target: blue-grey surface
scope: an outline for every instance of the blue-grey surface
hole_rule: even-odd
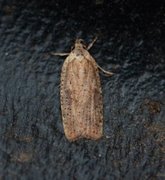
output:
[[[54,179],[61,180],[69,179],[76,180],[84,180],[143,179],[164,179],[165,175],[164,159],[165,145],[164,137],[165,129],[164,123],[165,117],[165,43],[163,26],[165,26],[165,7],[162,1],[137,2],[133,1],[111,1],[96,5],[94,1],[85,1],[81,4],[76,1],[32,1],[0,0],[0,7],[0,179],[10,180],[19,179],[43,179],[50,180]],[[67,141],[64,134],[61,118],[59,95],[60,73],[64,58],[51,56],[49,52],[69,52],[74,41],[78,37],[83,38],[88,44],[97,34],[98,40],[92,48],[90,52],[100,66],[107,70],[112,70],[116,74],[111,78],[101,75],[103,93],[104,97],[104,137],[98,141],[81,140],[73,143]]]

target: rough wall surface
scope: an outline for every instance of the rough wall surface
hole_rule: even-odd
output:
[[[161,1],[138,2],[134,1],[111,1],[96,5],[94,1],[83,3],[71,1],[32,1],[0,0],[0,7],[0,179],[10,180],[21,179],[43,179],[50,180],[54,179],[61,180],[69,179],[78,180],[84,180],[143,179],[163,179],[165,170],[163,153],[165,152],[164,139],[165,125],[164,127],[165,113],[165,42],[163,38],[165,22],[165,7]],[[101,75],[102,86],[104,98],[104,137],[98,141],[81,140],[73,143],[68,142],[64,135],[61,119],[59,93],[60,73],[64,58],[51,56],[49,52],[69,52],[74,40],[78,37],[83,38],[88,44],[97,34],[99,38],[90,52],[100,66],[116,73],[112,78]]]

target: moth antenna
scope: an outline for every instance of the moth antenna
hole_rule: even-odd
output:
[[[90,44],[88,45],[87,50],[88,50],[93,46],[96,41],[98,37],[96,36]]]

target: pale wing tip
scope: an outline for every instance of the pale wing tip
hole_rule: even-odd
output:
[[[87,139],[93,140],[97,140],[101,139],[103,135],[102,132],[97,132],[99,133],[94,133],[86,134],[84,137]]]
[[[73,133],[69,135],[65,134],[65,135],[68,140],[68,141],[72,142],[82,139],[95,140],[95,141],[100,139],[104,136],[103,135],[102,133],[94,134],[84,134],[86,135],[80,134],[75,134]]]
[[[79,134],[76,132],[68,132],[70,133],[66,132],[65,131],[65,135],[67,139],[71,142],[75,141],[81,138],[81,134]]]

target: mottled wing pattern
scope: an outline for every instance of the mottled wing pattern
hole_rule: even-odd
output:
[[[95,60],[91,57],[87,51],[87,55],[85,56],[77,57],[71,53],[66,59],[63,65],[61,75],[61,105],[62,115],[64,130],[66,136],[68,140],[73,141],[82,138],[94,139],[94,140],[98,139],[102,136],[103,126],[103,109],[101,89],[100,79],[97,66]]]

